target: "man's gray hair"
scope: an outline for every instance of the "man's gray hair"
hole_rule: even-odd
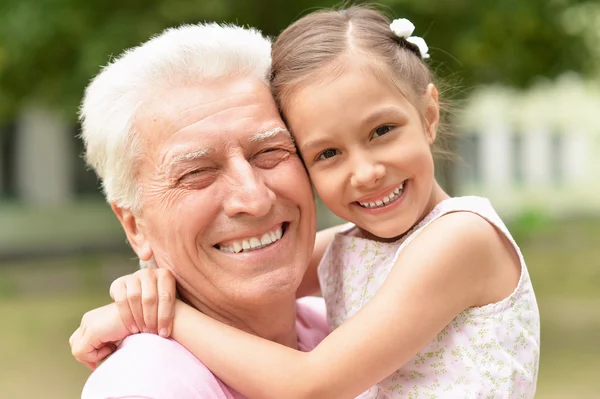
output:
[[[136,179],[136,162],[142,154],[139,145],[139,132],[135,132],[134,120],[139,110],[152,95],[171,88],[176,88],[234,75],[254,76],[267,82],[271,64],[271,41],[255,29],[216,23],[203,23],[168,29],[139,46],[128,50],[108,64],[91,82],[87,88],[80,108],[81,134],[85,147],[85,159],[101,179],[104,193],[108,202],[133,211],[140,211],[141,205],[140,193]]]

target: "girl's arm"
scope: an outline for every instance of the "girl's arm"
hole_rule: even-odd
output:
[[[175,277],[166,269],[158,269],[146,268],[116,279],[110,286],[110,295],[115,302],[114,306],[103,307],[86,313],[82,319],[81,325],[70,338],[73,356],[81,363],[92,369],[101,361],[115,350],[115,343],[132,334],[147,332],[167,337],[171,335],[175,306],[175,299],[177,295]],[[301,297],[319,292],[319,286],[316,269],[327,247],[342,225],[321,231],[317,234],[313,254],[304,281],[297,293]],[[114,315],[120,316],[116,321]],[[123,324],[126,328],[122,329]]]
[[[311,352],[303,353],[224,325],[180,303],[176,307],[173,337],[197,356],[213,373],[242,394],[251,398],[353,398],[391,374],[409,360],[461,312],[469,307],[495,302],[509,295],[517,284],[520,267],[513,251],[492,225],[477,215],[462,212],[447,215],[433,222],[403,250],[386,281],[371,301],[355,315],[334,331]],[[507,279],[507,261],[516,266]]]
[[[314,248],[309,265],[297,292],[296,296],[299,298],[305,296],[320,294],[320,288],[317,273],[317,268],[327,248],[332,241],[336,233],[338,233],[347,224],[342,224],[318,232],[316,236]]]

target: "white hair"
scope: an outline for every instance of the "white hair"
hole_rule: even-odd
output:
[[[139,211],[141,207],[140,193],[136,179],[136,162],[141,156],[138,133],[134,131],[134,120],[140,107],[154,92],[234,75],[254,76],[267,83],[271,64],[271,41],[256,29],[216,23],[202,23],[168,29],[139,46],[128,50],[107,65],[91,82],[87,88],[80,108],[81,136],[85,146],[85,159],[101,179],[104,193],[108,202],[133,211]]]

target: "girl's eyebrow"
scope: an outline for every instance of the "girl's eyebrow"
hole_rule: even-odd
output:
[[[370,114],[363,120],[362,125],[367,126],[372,125],[378,121],[385,118],[398,119],[407,119],[407,114],[397,107],[391,106],[387,106],[385,107],[376,109],[375,111]]]
[[[331,141],[327,138],[319,138],[311,141],[307,141],[305,144],[304,143],[300,149],[303,152],[307,152],[312,150],[321,148],[325,146]]]

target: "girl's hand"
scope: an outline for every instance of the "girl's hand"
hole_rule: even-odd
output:
[[[69,340],[73,356],[81,363],[93,370],[97,367],[97,363],[101,361],[116,350],[116,343],[132,334],[122,322],[117,306],[113,303],[93,310],[88,312],[83,316],[80,327],[73,333]]]
[[[176,290],[176,284],[175,279],[171,272],[165,269],[141,269],[132,274],[118,278],[111,284],[110,295],[117,305],[121,319],[124,324],[132,334],[142,332],[158,334],[163,337],[169,337],[172,332],[175,308]]]

